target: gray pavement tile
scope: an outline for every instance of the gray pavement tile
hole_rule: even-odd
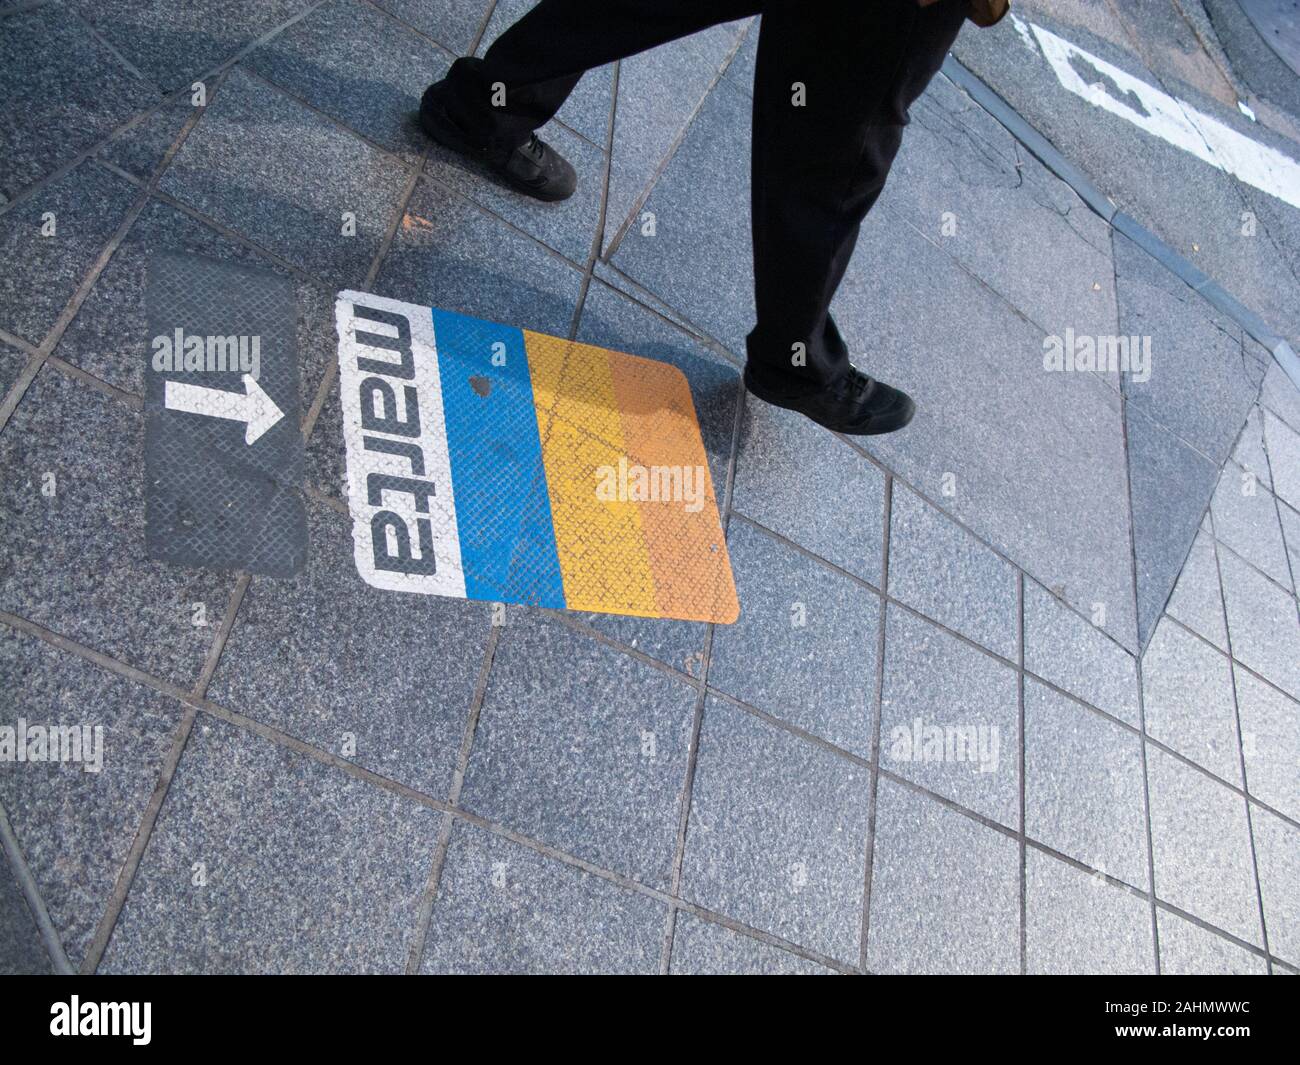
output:
[[[686,374],[706,453],[714,492],[721,509],[732,451],[736,406],[741,394],[738,369],[651,311],[604,284],[594,281],[587,292],[576,340],[672,364]],[[706,627],[699,623],[604,614],[585,615],[582,621],[608,636],[694,675],[699,675]]]
[[[1237,183],[1246,206],[1255,218],[1256,238],[1270,242],[1294,278],[1300,267],[1300,219],[1291,205],[1243,181]],[[1261,122],[1250,130],[1251,139],[1267,143],[1296,159],[1296,140],[1300,138],[1300,126],[1296,126],[1296,115],[1269,106],[1268,101],[1255,98],[1252,103]],[[1265,126],[1278,117],[1287,129],[1283,137],[1273,137]],[[1261,314],[1268,308],[1268,320],[1279,326],[1287,319],[1278,315],[1278,307],[1257,306]],[[1285,326],[1294,341],[1296,335],[1294,318]],[[1242,211],[1243,220],[1248,214]]]
[[[0,17],[0,51],[7,58],[0,72],[0,194],[10,197],[86,149],[132,115],[155,101],[155,91],[127,70],[71,13],[56,4]]]
[[[1215,536],[1223,543],[1286,588],[1291,588],[1290,565],[1280,526],[1278,510],[1273,495],[1248,473],[1230,463],[1225,466],[1211,503]]]
[[[375,0],[377,6],[389,12],[421,32],[433,38],[449,50],[459,55],[468,53],[492,6],[492,0],[446,0],[433,4],[425,0]]]
[[[1227,617],[1233,656],[1295,697],[1300,697],[1300,621],[1295,598],[1242,561],[1230,551],[1220,549],[1219,554]]]
[[[732,507],[842,568],[879,587],[883,554],[885,474],[852,448],[800,414],[770,405],[746,394],[740,429]]]
[[[1142,674],[1146,734],[1171,747],[1237,787],[1242,785],[1232,669],[1228,659],[1166,617],[1160,623],[1144,655]]]
[[[593,265],[593,277],[655,312],[694,336],[702,335],[702,331],[690,324],[685,316],[625,275],[616,267],[598,258]],[[733,357],[730,361],[739,362],[739,357]]]
[[[1026,851],[1026,972],[1035,975],[1095,974],[1113,975],[1155,973],[1155,957],[1149,901],[1107,882],[1103,877],[1082,871],[1032,847]]]
[[[1199,530],[1168,603],[1168,613],[1226,652],[1228,648],[1226,623],[1214,540],[1205,532]]]
[[[732,86],[752,97],[756,67],[757,49],[761,18],[755,17],[746,24],[738,24],[745,26],[743,39],[738,49],[724,71],[724,75]]]
[[[430,143],[430,154],[425,166],[426,174],[474,201],[579,264],[585,263],[591,253],[599,224],[604,162],[603,153],[563,127],[552,123],[541,130],[541,136],[573,165],[578,174],[577,189],[572,197],[560,203],[544,203],[502,186],[485,167],[434,143]]]
[[[1181,917],[1163,910],[1157,910],[1161,971],[1162,975],[1266,975],[1268,971],[1266,960],[1217,934]]]
[[[98,748],[99,758],[80,762],[6,764],[0,775],[0,799],[53,925],[74,969],[83,961],[125,861],[181,719],[181,704],[24,635],[0,627],[0,689],[7,693],[0,724],[17,730],[19,718],[30,728],[64,725],[91,729],[92,749]]]
[[[873,212],[866,220],[859,246],[834,303],[837,320],[861,368],[909,392],[918,402],[918,415],[904,432],[870,439],[869,450],[891,469],[1047,585],[1064,589],[1067,600],[1087,611],[1097,600],[1107,604],[1106,630],[1130,648],[1136,642],[1119,393],[1097,374],[1044,372],[1044,336],[995,294],[891,212]],[[935,313],[935,292],[943,292],[944,314]]]
[[[1259,876],[1259,883],[1271,952],[1294,965],[1300,964],[1300,895],[1296,887],[1300,882],[1300,829],[1253,805],[1251,814]]]
[[[24,895],[16,882],[8,861],[0,858],[0,975],[47,975],[53,971],[50,959]]]
[[[986,32],[962,34],[954,50],[963,63],[987,81],[1069,159],[1089,161],[1090,176],[1110,198],[1210,276],[1232,284],[1234,292],[1271,321],[1280,325],[1297,321],[1295,282],[1270,240],[1243,239],[1241,231],[1242,198],[1238,182],[1218,168],[1065,90],[1036,45],[1029,51],[1019,39],[1012,19]],[[1156,79],[1132,52],[1133,44],[1121,35],[1099,37],[1097,27],[1062,24],[1079,18],[1077,4],[1059,18],[1039,7],[1031,20],[1153,87]],[[1080,58],[1082,78],[1092,83],[1104,80]],[[1214,115],[1231,124],[1233,113],[1215,104]]]
[[[1028,678],[1025,687],[1025,834],[1097,870],[1141,889],[1147,885],[1147,847],[1140,742],[1137,736]]]
[[[1261,396],[1261,402],[1264,407],[1289,425],[1294,430],[1300,433],[1300,391],[1269,353],[1265,353],[1268,363]],[[1263,348],[1256,344],[1256,350],[1262,352]]]
[[[1013,840],[889,779],[880,779],[876,814],[867,953],[867,969],[877,973],[980,973],[1005,974],[1019,972],[1019,845]]]
[[[1260,328],[1271,337],[1272,333],[1265,321],[1256,321],[1252,319],[1251,324],[1243,324],[1243,328],[1248,330],[1245,336],[1245,364],[1253,380],[1260,381],[1262,394],[1262,384],[1270,369],[1277,361],[1272,351],[1256,341],[1248,331],[1254,328]],[[1287,344],[1287,354],[1294,355],[1294,351]],[[1244,315],[1253,315],[1253,311],[1245,308]]]
[[[679,911],[676,918],[670,969],[672,975],[831,975],[834,971],[792,953],[729,929],[722,925],[698,918],[685,911]]]
[[[1264,415],[1264,428],[1275,492],[1294,508],[1300,509],[1300,433],[1292,429],[1280,418],[1267,411]]]
[[[26,365],[27,357],[25,353],[8,345],[0,343],[0,399],[1,401],[20,376]]]
[[[705,98],[716,97],[708,92],[720,67],[735,47],[741,23],[718,25],[620,61],[619,67],[617,113],[613,136],[610,180],[604,240],[607,247],[653,181]],[[750,125],[748,110],[735,116],[739,125],[714,131],[727,139],[714,143],[708,180],[729,202],[742,204],[740,214],[732,216],[734,227],[748,234],[748,149],[735,156],[729,147],[743,130],[746,137]],[[737,290],[749,296],[749,255],[744,256],[745,276]],[[717,287],[720,277],[708,276],[708,290],[718,292],[720,304],[728,302]],[[686,216],[667,221],[674,227],[691,226]],[[708,227],[711,239],[723,239],[721,235],[712,219]],[[701,251],[696,241],[686,262],[694,262]],[[718,168],[719,156],[731,165],[724,175]],[[639,220],[635,231],[629,230],[628,240],[638,240]]]
[[[308,0],[191,0],[181,5],[157,4],[140,5],[136,0],[73,0],[73,4],[119,52],[167,92],[186,85],[308,6]]]
[[[749,216],[750,99],[724,81],[708,95],[637,219],[627,232],[612,260],[615,266],[675,308],[743,359],[746,335],[753,326],[752,251]],[[606,233],[607,241],[624,219],[632,204],[620,201],[621,131],[625,117],[621,103],[615,128],[615,150]],[[643,226],[645,212],[654,214],[653,235]],[[637,62],[640,56],[624,62],[623,71]],[[623,77],[620,73],[620,101],[624,99]]]
[[[609,64],[586,72],[555,117],[561,122],[602,148],[607,144],[614,80],[614,64]],[[476,53],[482,55],[501,33],[516,22],[535,5],[534,0],[498,0]],[[598,174],[590,173],[587,180],[594,184],[598,182]]]
[[[1232,456],[1233,461],[1247,472],[1253,474],[1257,482],[1271,488],[1271,477],[1263,437],[1263,417],[1261,408],[1257,406],[1252,408]]]
[[[453,56],[413,33],[362,0],[338,0],[321,7],[248,55],[244,65],[377,143],[414,163],[430,142],[418,126],[419,98],[429,83],[444,76]]]
[[[567,336],[581,286],[582,272],[443,187],[423,179],[416,186],[372,290],[388,297],[449,310],[491,321],[508,323],[555,335]]]
[[[401,973],[411,948],[441,822],[441,814],[218,720],[202,716],[194,726],[102,961],[100,972]]]
[[[881,606],[878,596],[739,519],[732,519],[728,532],[728,545],[741,608],[740,619],[733,625],[715,627],[709,671],[709,685],[865,758],[870,756],[871,724]]]
[[[140,193],[127,182],[91,162],[85,162],[0,217],[0,326],[37,346],[45,337]],[[53,224],[53,234],[44,236],[42,230]]]
[[[391,223],[408,175],[398,163],[282,93],[236,68],[210,97],[208,106],[163,176],[160,188],[301,268],[337,287],[359,286]],[[347,214],[352,217],[355,233],[347,236]]]
[[[1205,296],[1196,294],[1195,287],[1211,285],[1212,279],[1149,229],[1125,212],[1118,211],[1111,219],[1113,252],[1116,268],[1135,289],[1134,297],[1145,295],[1145,299],[1136,299],[1135,307],[1122,309],[1139,311],[1161,306],[1170,306],[1174,318],[1188,321],[1195,330],[1209,324],[1218,327],[1224,334],[1244,340],[1245,336],[1240,323]]]
[[[1015,830],[1019,828],[1019,756],[1018,685],[1016,672],[941,630],[891,604],[887,611],[885,667],[881,709],[880,766]]]
[[[1292,355],[1296,354],[1294,347],[1285,341],[1275,344],[1275,338],[1269,338],[1270,348],[1252,337],[1247,337],[1245,349],[1264,371],[1264,383],[1260,390],[1260,402],[1276,414],[1280,411],[1290,411],[1295,400],[1296,386],[1282,369],[1283,362],[1290,368]],[[1280,393],[1283,385],[1292,392],[1291,404]],[[1289,414],[1281,414],[1282,420],[1289,424],[1296,419]],[[1278,372],[1279,379],[1272,376],[1274,371]]]
[[[1049,333],[1063,335],[1068,326],[1078,335],[1107,336],[1114,332],[1117,309],[1109,230],[1103,219],[1089,211],[1071,190],[1018,145],[1006,129],[944,76],[935,79],[911,112],[912,121],[880,205],[895,211]]]
[[[1291,818],[1300,821],[1300,704],[1238,666],[1235,670],[1237,701],[1246,767],[1247,789],[1250,794]]]
[[[200,110],[193,103],[190,95],[185,95],[160,108],[133,126],[107,141],[96,154],[97,158],[116,166],[142,181],[148,181],[168,150],[180,134],[186,122]]]
[[[1252,373],[1262,381],[1268,376],[1268,371],[1278,362],[1271,348],[1266,347],[1253,338],[1248,328],[1243,338],[1244,344],[1244,354],[1248,366],[1253,363]],[[1267,330],[1270,335],[1272,330]]]
[[[143,210],[102,272],[56,347],[55,355],[126,391],[143,396],[146,364],[149,356],[148,329],[145,301],[149,261],[160,253],[179,252],[239,263],[285,275],[272,261],[172,207],[153,200]],[[298,318],[297,338],[301,410],[308,411],[327,365],[334,360],[335,329],[332,294],[293,277]]]
[[[1279,512],[1284,538],[1286,542],[1293,578],[1300,578],[1300,514],[1284,503],[1279,503]]]
[[[1147,747],[1148,781],[1156,895],[1160,898],[1248,942],[1262,946],[1258,902],[1254,885],[1245,800],[1222,785],[1157,748]]]
[[[421,969],[426,973],[483,974],[647,974],[658,973],[666,913],[664,904],[462,822],[455,824],[431,917]]]
[[[851,965],[858,961],[869,804],[868,770],[712,697],[706,703],[682,872],[682,896],[704,907]]]
[[[513,618],[500,636],[459,801],[464,808],[599,865],[661,888],[669,884],[697,692],[689,685],[534,612]]]
[[[704,645],[707,632],[707,624],[672,619],[646,618],[600,613],[584,613],[574,615],[581,623],[615,641],[640,652],[698,679],[702,675]]]
[[[292,579],[253,578],[208,691],[208,698],[438,799],[448,795],[489,631],[487,608],[482,604],[433,596],[408,595],[371,588],[355,572],[349,519],[308,500],[310,550],[306,570]]]
[[[1278,294],[1269,291],[1261,298],[1254,298],[1250,306],[1277,327],[1286,330],[1293,339],[1298,335],[1294,311],[1285,306],[1285,285],[1300,276],[1300,218],[1292,206],[1241,180],[1236,185],[1250,213],[1255,218],[1256,239],[1263,238],[1272,246],[1266,249],[1269,259],[1273,259],[1280,276],[1273,281]],[[1297,155],[1296,139],[1300,135],[1295,114],[1279,112],[1258,99],[1254,103],[1263,122],[1252,127],[1247,135],[1295,159]],[[1284,135],[1278,136],[1265,125],[1277,115],[1288,128]],[[1244,286],[1236,286],[1243,299],[1256,294]],[[1244,210],[1239,216],[1244,219],[1247,214]]]
[[[1220,473],[1216,465],[1131,404],[1126,409],[1129,481],[1131,486],[1133,551],[1135,555],[1140,642],[1146,644],[1187,558],[1188,545],[1193,542]]]
[[[1110,714],[1135,726],[1139,721],[1136,660],[1087,621],[1070,610],[1036,582],[1026,580],[1024,594],[1025,668]]]
[[[0,481],[0,523],[5,527],[6,553],[0,564],[0,607],[186,688],[196,680],[222,620],[234,582],[233,575],[170,566],[144,558],[143,415],[47,367],[40,372],[0,436],[0,467],[15,474]]]
[[[1010,660],[1017,659],[1018,603],[1016,570],[967,532],[897,481],[892,495],[888,591],[892,596]]]

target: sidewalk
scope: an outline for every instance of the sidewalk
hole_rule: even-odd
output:
[[[103,725],[103,770],[0,763],[0,971],[1298,972],[1300,958],[1300,396],[1264,344],[1097,213],[953,82],[941,76],[918,105],[890,186],[869,218],[834,312],[858,365],[918,397],[917,419],[897,436],[851,442],[745,396],[738,376],[752,314],[748,205],[749,115],[757,25],[725,25],[590,74],[544,135],[580,170],[577,196],[546,206],[510,194],[422,138],[410,113],[425,84],[527,10],[527,0],[192,2],[170,16],[104,0],[0,7],[0,537],[0,721]],[[743,614],[733,627],[508,608],[503,626],[487,604],[382,592],[361,583],[351,558],[332,304],[349,287],[670,361],[689,377],[725,525]],[[142,411],[145,266],[165,249],[235,260],[284,273],[296,283],[310,547],[306,572],[288,581],[162,566],[144,558]],[[1300,119],[1255,96],[1256,123],[1192,29],[1165,48],[1161,18],[1057,1],[1016,3],[1020,23],[964,32],[955,53],[1129,214],[1300,347],[1300,211],[1067,92],[1032,44],[1032,22],[1298,160]],[[1150,338],[1150,375],[1044,370],[1045,343]],[[1257,218],[1251,243],[1237,238],[1243,209]]]

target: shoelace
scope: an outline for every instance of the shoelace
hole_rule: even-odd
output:
[[[853,369],[848,375],[845,384],[845,391],[850,399],[857,399],[867,394],[874,386],[872,379],[867,375]]]
[[[541,141],[537,135],[533,133],[526,144],[521,146],[521,150],[532,157],[539,162],[541,161],[545,150],[545,145]]]

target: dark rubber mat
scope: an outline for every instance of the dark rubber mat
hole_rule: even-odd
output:
[[[306,521],[301,489],[303,462],[296,345],[296,307],[292,281],[273,273],[192,255],[162,254],[150,262],[146,299],[148,324],[145,410],[146,538],[149,557],[176,564],[287,577],[300,571],[306,559]]]

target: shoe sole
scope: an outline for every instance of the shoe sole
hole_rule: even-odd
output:
[[[747,370],[744,374],[744,383],[747,390],[761,400],[772,405],[791,410],[801,414],[818,424],[842,435],[863,436],[883,435],[900,430],[910,423],[915,413],[915,404],[909,397],[904,396],[905,403],[887,415],[872,416],[865,426],[857,425],[847,426],[843,424],[829,422],[808,408],[807,404],[798,397],[789,397],[770,392],[760,387],[755,387]]]
[[[493,165],[485,150],[460,136],[454,131],[435,123],[426,113],[425,108],[421,106],[419,120],[422,130],[435,142],[448,149],[477,162],[498,179],[516,191],[543,202],[558,202],[569,198],[572,193],[562,196],[548,196],[504,170]]]

